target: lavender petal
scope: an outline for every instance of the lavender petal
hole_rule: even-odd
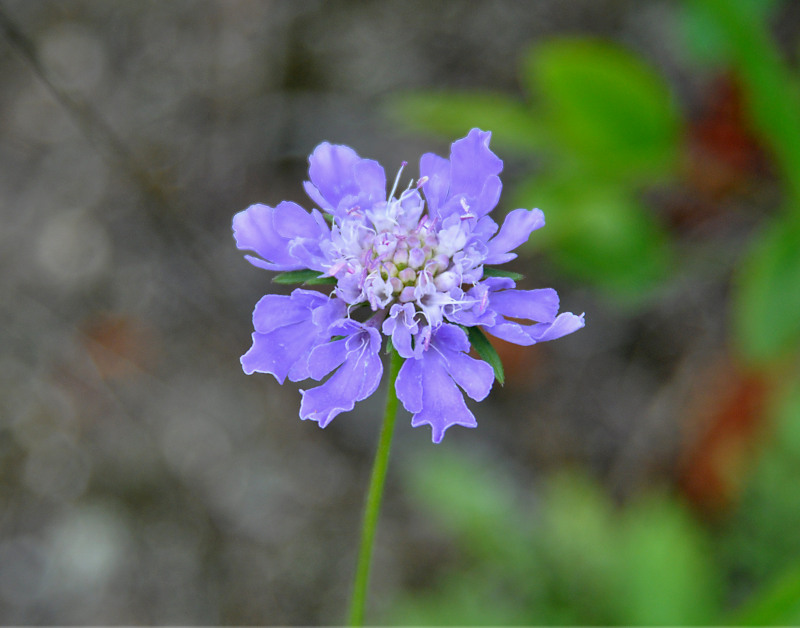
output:
[[[483,263],[490,264],[501,264],[516,258],[516,254],[510,252],[528,240],[531,232],[544,226],[544,214],[538,209],[529,210],[523,209],[516,209],[508,214],[498,234],[488,242],[489,254]]]

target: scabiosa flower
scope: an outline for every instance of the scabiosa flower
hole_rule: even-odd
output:
[[[256,253],[245,257],[255,266],[282,273],[276,280],[333,286],[330,294],[298,288],[290,295],[266,295],[257,303],[253,315],[253,346],[240,358],[245,373],[271,373],[278,381],[325,380],[320,386],[301,390],[300,416],[324,427],[338,414],[349,410],[376,390],[383,375],[380,352],[384,336],[404,361],[394,384],[398,399],[413,416],[412,426],[431,425],[433,441],[440,442],[446,429],[455,424],[473,428],[477,424],[460,391],[479,401],[487,397],[497,373],[491,364],[468,355],[472,341],[481,357],[491,356],[491,348],[481,331],[522,346],[566,336],[584,326],[583,314],[558,313],[559,299],[554,289],[517,290],[514,275],[493,267],[516,258],[512,251],[527,240],[531,232],[545,225],[541,210],[516,209],[507,215],[501,227],[489,216],[500,198],[502,161],[489,149],[490,133],[475,129],[452,145],[449,160],[430,153],[420,159],[420,178],[397,194],[402,166],[387,197],[385,171],[376,161],[363,159],[350,147],[321,143],[309,158],[309,178],[304,189],[317,206],[309,212],[291,201],[273,207],[257,203],[233,217],[233,230],[238,248]]]

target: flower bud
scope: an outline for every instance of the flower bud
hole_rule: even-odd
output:
[[[423,265],[426,260],[426,255],[424,250],[419,248],[412,248],[409,252],[409,266],[414,269],[420,269]]]
[[[398,273],[398,270],[394,263],[390,262],[384,262],[383,267],[387,277],[397,277]]]
[[[394,276],[388,279],[394,293],[400,293],[404,289],[404,285],[398,277]]]
[[[394,263],[398,266],[407,266],[409,258],[409,254],[407,246],[400,244],[396,249],[394,253],[393,259]]]
[[[411,268],[405,268],[398,273],[398,278],[405,284],[412,284],[416,282],[416,272]]]

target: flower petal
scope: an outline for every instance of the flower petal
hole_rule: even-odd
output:
[[[438,216],[440,208],[443,207],[448,197],[448,193],[450,186],[450,161],[432,153],[427,153],[422,156],[420,160],[420,177],[427,180],[422,186],[428,206],[430,216]]]
[[[288,325],[298,323],[310,318],[312,310],[324,305],[328,302],[328,298],[322,294],[311,290],[295,289],[291,295],[267,295],[261,298],[256,305],[253,314],[253,324],[256,331],[262,333],[267,333],[277,328]]]
[[[260,372],[273,374],[281,385],[287,376],[293,381],[307,378],[307,358],[313,347],[323,339],[324,330],[314,322],[314,314],[318,311],[328,309],[332,306],[326,296],[314,292],[297,289],[290,296],[278,295],[266,295],[257,303],[253,316],[253,321],[256,331],[252,335],[253,345],[240,359],[244,372],[248,374]]]
[[[354,168],[361,159],[352,148],[341,145],[335,145],[325,142],[316,147],[309,159],[309,176],[313,185],[319,193],[318,195],[310,194],[315,201],[319,203],[321,208],[333,213],[338,207],[340,202],[344,197],[357,195],[359,190],[355,177]]]
[[[274,208],[261,204],[256,204],[235,215],[233,221],[233,229],[238,249],[255,251],[264,261],[255,262],[253,257],[247,256],[248,260],[258,266],[273,270],[294,270],[305,268],[305,264],[291,253],[290,246],[295,241],[303,239],[318,241],[324,234],[315,218],[296,203],[283,202]]]
[[[553,340],[572,333],[585,326],[584,314],[576,315],[568,312],[560,313],[552,323],[542,323],[533,325],[530,334],[538,342]]]
[[[481,401],[490,393],[495,377],[494,370],[489,364],[481,360],[473,358],[465,353],[459,352],[449,352],[447,356],[447,368],[450,375],[457,384],[463,389],[466,394],[476,401]]]
[[[488,333],[496,337],[521,346],[528,346],[540,342],[556,339],[571,333],[585,326],[583,314],[579,316],[566,312],[559,315],[552,323],[539,323],[531,325],[525,325],[512,321],[506,321],[484,328]]]
[[[343,364],[348,356],[347,339],[345,338],[328,342],[315,346],[309,356],[309,367],[308,371],[311,378],[319,381],[331,372]]]
[[[531,290],[503,290],[489,293],[489,308],[504,316],[540,322],[549,323],[553,321],[558,313],[559,299],[557,292],[550,288]]]
[[[422,369],[422,361],[419,359],[406,359],[400,369],[395,384],[395,388],[398,398],[408,412],[417,413],[422,411],[423,404]]]
[[[522,209],[516,209],[508,214],[498,234],[488,242],[489,252],[484,264],[501,264],[516,258],[516,254],[510,252],[528,240],[531,232],[544,226],[544,213],[537,209],[530,210]]]
[[[489,177],[497,175],[502,171],[503,163],[488,147],[492,132],[485,132],[474,127],[466,137],[457,141],[452,144],[450,156],[451,172],[450,197],[463,193],[470,197],[475,198],[480,196]]]
[[[354,176],[359,189],[359,202],[364,206],[371,206],[376,203],[386,200],[386,176],[383,167],[377,162],[373,160],[363,159],[355,164],[354,169]]]
[[[477,423],[474,416],[465,404],[462,393],[447,371],[444,361],[438,353],[428,350],[421,359],[414,361],[419,363],[420,379],[422,383],[421,408],[419,412],[414,413],[411,426],[416,427],[427,424],[432,427],[432,440],[436,443],[441,442],[445,431],[452,425],[462,425],[466,427],[476,427]]]
[[[429,348],[416,359],[407,359],[401,368],[395,385],[398,398],[409,412],[413,412],[412,426],[431,425],[433,441],[437,443],[441,441],[446,430],[454,424],[474,428],[477,424],[474,416],[466,405],[459,386],[472,398],[480,400],[486,397],[494,380],[494,373],[490,365],[465,355],[470,346],[465,331],[453,325],[443,325],[432,336]]]
[[[415,310],[414,305],[410,303],[403,304],[405,305],[395,304],[391,306],[389,318],[385,319],[382,326],[382,330],[385,335],[390,335],[392,340],[393,345],[401,357],[406,358],[414,357],[414,351],[412,347],[412,335],[418,332],[419,328],[418,323],[414,320]]]
[[[497,205],[501,196],[502,186],[500,178],[495,175],[487,177],[487,178],[480,193],[472,203],[470,209],[476,216],[481,217],[485,216],[491,212]]]
[[[487,363],[469,356],[467,354],[471,347],[468,337],[465,331],[459,327],[452,325],[442,325],[432,337],[431,344],[441,355],[446,363],[448,373],[469,396],[477,401],[481,401],[488,395],[494,380],[494,372],[491,366]]]
[[[366,327],[346,340],[334,342],[346,342],[348,347],[346,358],[341,366],[325,383],[313,389],[300,391],[302,396],[300,415],[300,419],[317,421],[321,427],[327,426],[339,413],[352,410],[356,402],[369,397],[377,388],[382,376],[383,368],[379,354],[380,336],[376,329]]]

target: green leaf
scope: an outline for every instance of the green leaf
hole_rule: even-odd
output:
[[[681,7],[679,24],[683,41],[682,46],[690,55],[692,60],[714,68],[730,65],[732,55],[731,42],[724,29],[715,15],[700,3],[695,1],[686,3]],[[729,4],[735,5],[738,11],[744,11],[755,23],[763,23],[774,10],[778,4],[777,0],[725,0]]]
[[[552,260],[563,271],[584,282],[594,284],[622,302],[636,301],[646,296],[669,275],[673,260],[673,253],[667,234],[630,190],[623,186],[612,186],[598,179],[585,179],[580,186],[575,185],[573,176],[529,178],[516,191],[511,205],[522,207],[540,206],[546,213],[547,225],[526,246],[546,247]]]
[[[800,243],[800,223],[785,219],[777,219],[759,236],[740,265],[733,300],[733,326],[736,344],[740,352],[747,361],[759,365],[781,358],[797,350],[800,345]]]
[[[800,104],[795,75],[781,59],[781,53],[774,42],[767,24],[766,13],[773,3],[760,3],[755,0],[696,0],[695,4],[712,20],[726,44],[733,62],[745,87],[745,101],[757,129],[768,143],[777,157],[778,163],[794,197],[794,202],[788,209],[800,214],[800,115],[798,111]],[[768,6],[756,9],[759,4]]]
[[[334,284],[338,281],[335,277],[321,276],[319,271],[307,269],[284,272],[273,277],[272,281],[279,284],[294,284],[319,285]]]
[[[731,625],[759,626],[774,625],[800,625],[800,564],[787,571],[748,601],[727,623]]]
[[[514,491],[513,477],[495,462],[478,456],[446,449],[436,451],[436,455],[419,455],[408,468],[404,478],[410,495],[423,506],[452,533],[464,540],[469,554],[478,554],[490,560],[506,559],[515,555],[528,532],[524,523],[524,515]]]
[[[468,335],[469,341],[480,357],[490,365],[492,366],[497,380],[501,386],[504,384],[504,370],[499,356],[490,342],[483,332],[479,327],[464,327]]]
[[[538,96],[546,123],[564,146],[589,170],[625,181],[648,180],[653,177],[663,178],[677,169],[680,143],[680,118],[670,88],[661,76],[632,53],[611,42],[585,39],[559,39],[534,47],[525,58],[523,70],[529,89]]]
[[[515,281],[518,281],[524,278],[522,274],[515,272],[497,268],[488,266],[483,266],[483,275],[486,277],[502,277],[509,278]]]
[[[437,132],[451,138],[464,136],[474,127],[492,131],[492,144],[530,152],[548,145],[547,131],[528,105],[501,94],[457,92],[406,92],[389,99],[389,115],[417,129]]]
[[[702,529],[678,501],[650,496],[626,509],[620,528],[622,541],[620,551],[622,569],[618,573],[621,581],[620,612],[619,623],[626,625],[708,625],[717,613],[720,584],[715,566],[712,562],[709,540]]]

